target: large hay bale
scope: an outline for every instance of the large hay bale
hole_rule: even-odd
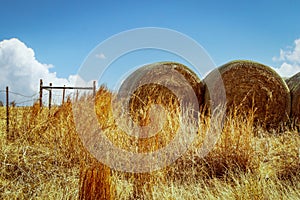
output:
[[[173,131],[163,131],[164,134],[171,134],[168,136],[163,136],[158,133],[153,137],[148,137],[149,129],[143,129],[145,133],[143,137],[140,137],[139,141],[145,144],[140,149],[141,151],[146,152],[150,150],[157,150],[154,144],[161,147],[168,143],[173,136],[172,134],[176,132],[179,124],[180,112],[183,105],[197,104],[197,112],[204,101],[204,88],[203,84],[194,72],[187,67],[181,64],[173,62],[160,62],[144,66],[135,71],[124,81],[120,87],[118,95],[122,98],[123,97],[129,98],[128,104],[124,104],[126,110],[128,110],[133,121],[135,121],[139,126],[143,127],[154,125],[150,118],[157,121],[154,122],[157,124],[162,121],[160,115],[156,115],[160,110],[151,114],[150,111],[153,105],[161,105],[170,116],[170,120],[165,122],[170,124],[164,127],[173,127]],[[148,128],[153,129],[153,126]]]
[[[195,107],[196,106],[195,110],[198,111],[204,100],[204,86],[196,74],[187,67],[181,64],[172,62],[160,62],[144,66],[133,72],[121,85],[118,94],[120,99],[125,98],[127,102],[122,106],[129,112],[131,119],[141,127],[145,128],[139,134],[137,145],[138,153],[145,153],[155,151],[167,145],[173,138],[175,136],[180,125],[180,112],[191,104]],[[150,173],[138,173],[134,175],[134,186],[133,199],[144,199],[146,194],[151,194],[152,190],[151,177]],[[151,111],[154,105],[159,105],[165,109],[167,117],[163,118],[163,114],[159,113],[162,109]],[[150,132],[154,130],[154,134]],[[160,128],[158,124],[162,125]],[[144,127],[151,126],[148,128]]]
[[[187,88],[190,87],[192,88],[198,100],[200,107],[204,101],[204,87],[201,81],[193,71],[186,66],[182,64],[173,62],[159,62],[144,66],[140,68],[130,75],[122,84],[119,91],[126,92],[134,92],[135,96],[131,99],[132,103],[136,106],[143,104],[143,100],[147,101],[150,97],[154,97],[151,99],[158,99],[165,104],[175,101],[170,93],[177,95],[176,99],[184,100],[182,102],[186,102],[190,101],[188,94]],[[136,96],[139,95],[140,100]]]
[[[286,80],[286,82],[290,90],[291,98],[291,113],[290,117],[294,119],[297,126],[299,126],[300,124],[300,72],[290,78]]]
[[[236,114],[250,114],[254,110],[254,121],[259,124],[268,129],[271,128],[277,128],[280,123],[287,121],[290,111],[290,100],[289,90],[286,84],[280,76],[271,68],[262,64],[250,61],[239,60],[228,63],[211,72],[204,80],[205,85],[208,83],[213,86],[205,89],[205,100],[206,104],[210,104],[210,99],[221,99],[219,89],[222,84],[224,84],[226,95],[226,102],[227,110],[232,113],[234,107],[234,109]],[[222,76],[216,76],[217,72]],[[217,104],[221,102],[212,102]]]

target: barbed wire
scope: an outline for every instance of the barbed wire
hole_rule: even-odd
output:
[[[40,93],[38,92],[31,95],[22,94],[22,93],[14,91],[8,91],[9,94],[10,105],[8,106],[18,106],[16,107],[25,106],[29,106],[31,101],[32,105],[40,99]],[[74,100],[81,97],[83,95],[89,94],[92,92],[88,91],[84,91],[73,89],[75,90],[73,90],[69,89],[71,90],[66,90],[64,96],[62,91],[58,91],[52,90],[52,97],[51,104],[56,105],[58,105],[62,104],[63,100],[63,96],[65,97],[64,101],[65,101],[69,98],[73,99]],[[49,92],[44,92],[42,95],[42,101],[43,105],[49,104]],[[0,90],[0,93],[6,93],[7,91],[5,90]],[[13,97],[16,96],[18,97]]]
[[[27,98],[31,98],[37,95],[39,94],[37,93],[36,93],[32,95],[26,95],[16,92],[12,91],[8,91],[9,94],[12,94]],[[6,92],[6,90],[0,90],[0,92]]]
[[[33,100],[33,102],[39,100],[37,99],[33,99],[31,100],[27,100],[19,102],[14,103],[17,105],[20,105],[28,102],[32,102]]]
[[[26,106],[30,105],[30,102],[32,102],[32,104],[39,99],[38,93],[33,94],[31,95],[27,95],[17,92],[12,91],[8,91],[9,95],[9,97],[10,103],[9,101],[10,106]],[[2,90],[0,90],[1,93],[5,92]]]

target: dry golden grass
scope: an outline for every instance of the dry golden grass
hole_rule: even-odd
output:
[[[285,132],[275,133],[268,133],[258,127],[253,126],[253,117],[249,116],[245,118],[232,114],[226,121],[220,138],[215,146],[205,158],[199,158],[196,153],[200,146],[204,130],[208,129],[209,118],[202,116],[199,125],[198,138],[187,153],[170,166],[150,174],[149,182],[151,190],[145,189],[145,199],[294,199],[300,199],[300,134],[292,128]],[[7,137],[4,117],[5,109],[0,107],[0,199],[78,199],[79,193],[80,167],[89,163],[93,160],[83,147],[75,129],[71,101],[60,107],[55,107],[50,111],[44,108],[40,111],[38,105],[26,108],[11,108],[11,124],[10,133]],[[134,151],[131,146],[135,144],[133,140],[121,140],[126,136],[114,125],[114,121],[110,107],[110,99],[112,94],[102,87],[97,93],[96,102],[96,109],[98,120],[105,133],[109,135],[111,140],[122,147]],[[111,186],[115,199],[127,199],[132,198],[135,184],[135,178],[134,174],[120,172],[112,170]],[[167,126],[164,131],[172,130],[172,127]],[[82,98],[82,103],[89,98]],[[172,117],[168,123],[172,124]]]

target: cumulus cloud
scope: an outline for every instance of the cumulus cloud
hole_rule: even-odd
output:
[[[81,79],[76,75],[71,75],[67,78],[58,78],[56,72],[50,72],[49,69],[54,67],[53,65],[49,64],[40,63],[35,57],[34,50],[26,46],[23,42],[16,38],[12,38],[12,39],[0,41],[0,92],[0,100],[4,102],[5,98],[5,94],[3,91],[7,85],[9,86],[9,90],[23,95],[24,96],[33,96],[33,98],[37,98],[39,89],[39,80],[43,78],[44,85],[49,85],[49,83],[53,83],[53,86],[61,86],[65,85],[68,86],[79,85],[78,82],[79,79],[82,86],[92,85],[89,83],[87,83]],[[17,102],[24,100],[24,97],[17,95],[12,94],[10,99]],[[56,91],[57,94],[54,93],[54,97],[58,102],[61,98],[61,91]],[[46,90],[44,94],[47,94]]]
[[[280,63],[280,67],[274,69],[282,76],[285,77],[290,77],[299,72],[300,72],[300,38],[294,41],[294,45],[292,47],[288,47],[288,48],[284,50],[282,48],[280,51],[279,57],[273,57],[273,61],[279,63]]]

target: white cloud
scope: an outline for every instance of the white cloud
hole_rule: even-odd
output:
[[[98,53],[100,54],[96,54],[96,57],[102,60],[106,59],[106,56],[102,53]]]
[[[3,91],[7,85],[9,86],[9,90],[23,95],[28,96],[34,95],[34,98],[38,98],[39,86],[39,80],[43,78],[44,85],[49,85],[50,81],[55,86],[64,86],[62,85],[70,86],[77,85],[81,84],[83,86],[92,85],[86,82],[76,75],[71,75],[67,78],[58,78],[56,72],[50,72],[49,69],[54,67],[53,65],[40,63],[35,57],[34,51],[19,40],[13,37],[12,39],[0,41],[0,100],[4,102],[5,98],[5,94]],[[17,95],[11,94],[10,100],[12,101],[21,102],[27,98]],[[55,91],[53,97],[54,101],[60,101],[62,91]],[[49,93],[45,91],[45,96]]]
[[[299,72],[300,72],[300,67],[299,65],[295,65],[289,64],[285,62],[278,68],[275,68],[275,69],[277,72],[278,73],[283,77],[290,77]]]
[[[280,53],[279,57],[273,57],[273,61],[281,63],[280,67],[274,69],[283,77],[290,77],[299,72],[300,72],[300,39],[296,39],[294,42],[294,46],[292,47],[290,47],[285,50],[280,49]]]

